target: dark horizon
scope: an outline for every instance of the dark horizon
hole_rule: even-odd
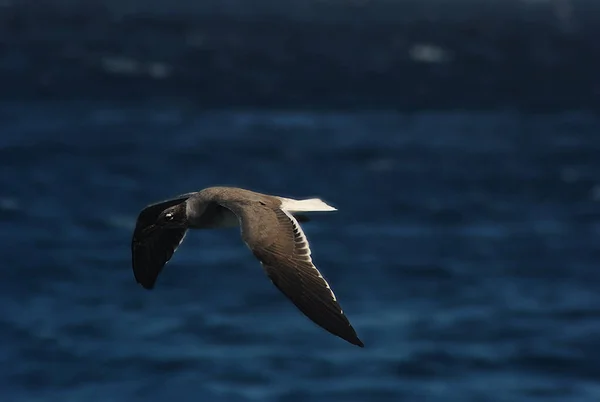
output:
[[[56,99],[142,99],[150,97],[182,97],[207,107],[301,107],[305,105],[327,108],[462,109],[466,108],[569,109],[597,109],[600,104],[600,52],[596,40],[600,35],[600,4],[587,1],[572,1],[570,12],[555,1],[532,5],[522,1],[484,3],[473,0],[444,5],[440,1],[369,2],[369,7],[341,7],[335,3],[294,13],[296,1],[286,2],[286,10],[271,1],[255,2],[252,10],[236,7],[237,1],[228,2],[228,9],[216,2],[197,3],[156,1],[133,8],[134,2],[83,3],[63,0],[51,0],[32,8],[31,0],[5,6],[0,14],[0,33],[4,39],[4,60],[0,62],[1,99],[28,99],[35,96]]]

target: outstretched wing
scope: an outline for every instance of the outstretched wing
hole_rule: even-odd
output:
[[[143,209],[138,216],[135,229],[133,234],[131,246],[132,258],[132,264],[135,280],[146,289],[153,289],[158,276],[166,263],[170,260],[172,256],[185,237],[186,229],[169,229],[159,228],[154,225],[161,212],[170,207],[186,201],[193,193],[189,193],[170,200],[164,201],[150,205]]]
[[[266,273],[276,287],[295,304],[297,308],[315,323],[331,333],[357,346],[364,347],[342,309],[329,285],[312,261],[309,243],[297,220],[289,213],[280,209],[271,209],[266,206],[253,208],[237,208],[233,206],[232,211],[237,214],[241,221],[242,231],[242,238],[262,265]]]

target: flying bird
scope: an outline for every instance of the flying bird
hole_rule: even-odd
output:
[[[242,239],[258,260],[272,283],[307,317],[322,328],[354,345],[365,347],[344,313],[332,289],[312,261],[310,245],[299,223],[308,221],[307,212],[338,211],[318,198],[299,200],[263,194],[235,187],[209,187],[197,192],[192,192],[147,206],[139,213],[132,239],[132,263],[135,280],[146,289],[153,289],[160,273],[185,238],[188,229],[204,229],[240,227]]]

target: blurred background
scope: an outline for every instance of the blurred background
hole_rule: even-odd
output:
[[[301,0],[1,0],[0,5],[0,362],[0,402],[315,401],[319,402],[538,401],[584,402],[600,400],[600,206],[600,2],[589,0]],[[275,289],[241,241],[238,229],[190,233],[150,293],[134,282],[129,244],[137,213],[149,203],[213,185],[231,185],[294,198],[322,197],[340,212],[320,215],[304,225],[316,263],[331,284],[366,347],[359,349],[317,328]]]

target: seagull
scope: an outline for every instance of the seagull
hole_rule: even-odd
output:
[[[258,260],[269,279],[301,312],[320,327],[354,345],[365,347],[344,313],[331,287],[313,263],[309,243],[299,223],[311,220],[303,213],[334,211],[338,210],[318,198],[299,200],[265,194],[234,187],[209,187],[197,192],[192,192],[146,206],[138,215],[132,239],[132,266],[135,279],[144,289],[153,289],[160,272],[184,240],[188,229],[206,229],[240,227],[242,240]]]

